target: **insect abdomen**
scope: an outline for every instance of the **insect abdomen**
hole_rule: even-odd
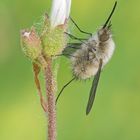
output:
[[[73,55],[75,56],[71,58],[72,62],[71,60],[72,64],[72,69],[74,76],[75,76],[79,79],[85,79],[90,78],[90,77],[95,75],[96,74],[98,70],[98,66],[99,64],[97,59],[96,58],[94,53],[89,52],[88,48],[83,48],[79,50],[77,50]]]

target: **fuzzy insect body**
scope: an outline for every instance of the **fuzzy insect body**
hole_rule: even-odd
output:
[[[80,41],[80,43],[69,43],[67,47],[64,49],[63,54],[63,55],[71,57],[70,58],[72,67],[72,71],[74,76],[74,78],[67,83],[61,90],[56,99],[56,103],[57,102],[61,94],[65,88],[67,86],[73,81],[76,79],[84,79],[82,80],[89,78],[94,77],[94,80],[93,80],[90,92],[87,106],[86,111],[86,115],[88,115],[92,108],[95,97],[96,92],[100,77],[101,72],[104,66],[108,63],[112,56],[115,49],[115,44],[112,37],[111,28],[111,18],[115,10],[117,3],[117,1],[116,1],[112,10],[104,25],[94,34],[83,31],[82,31],[74,21],[71,17],[71,19],[72,21],[79,30],[82,33],[90,35],[91,36],[87,39],[84,39],[78,38],[68,33],[65,33],[70,37],[72,38]]]
[[[114,41],[113,41],[111,32],[109,28],[107,27],[105,28],[103,28],[99,29],[97,33],[91,37],[85,42],[81,45],[80,49],[77,49],[73,54],[71,58],[72,67],[73,75],[78,79],[86,79],[91,77],[95,75],[96,75],[97,72],[99,68],[100,59],[101,60],[103,61],[102,68],[110,59],[114,51],[115,47]]]

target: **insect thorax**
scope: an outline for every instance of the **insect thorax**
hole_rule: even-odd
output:
[[[105,29],[100,29],[96,34],[91,37],[85,42],[81,45],[81,48],[76,51],[71,59],[72,65],[72,69],[74,76],[80,79],[85,79],[90,78],[90,77],[95,75],[96,74],[98,70],[100,58],[101,59],[103,60],[103,66],[108,62],[112,55],[114,50],[114,43],[112,39],[112,36],[110,31]]]

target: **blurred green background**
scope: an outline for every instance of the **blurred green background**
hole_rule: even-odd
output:
[[[74,82],[65,90],[63,95],[59,101],[57,108],[57,118],[58,140],[140,140],[140,61],[140,42],[139,38],[140,28],[140,8],[139,10],[140,0],[118,0],[118,6],[112,20],[114,37],[116,44],[116,51],[110,63],[106,66],[102,74],[96,97],[92,111],[88,116],[84,115],[92,80]],[[45,0],[0,0],[0,140],[45,140],[47,129],[46,117],[40,106],[39,99],[33,80],[33,77],[31,64],[21,51],[19,31],[24,28],[30,27],[35,21],[39,20],[42,14],[46,11],[50,11],[51,1]],[[103,1],[101,0],[73,0],[71,14],[79,26],[86,31],[93,32],[103,24],[114,4],[114,0]],[[64,84],[70,80],[72,76],[68,59],[62,57],[60,68],[58,75],[58,90],[60,90]],[[72,26],[72,32],[78,36],[82,35]]]

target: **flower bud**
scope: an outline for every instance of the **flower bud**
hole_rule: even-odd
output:
[[[43,51],[46,56],[51,57],[49,56],[54,56],[62,53],[63,49],[65,48],[66,44],[65,32],[67,27],[67,20],[69,17],[71,4],[71,0],[53,0],[52,2],[51,15],[49,21],[47,17],[46,22],[46,23],[50,23],[50,26],[46,26],[45,28],[45,32],[43,32],[43,34],[41,38],[43,45]]]
[[[46,12],[37,23],[34,23],[33,28],[34,26],[36,33],[37,31],[38,36],[40,36],[40,39],[42,35],[46,32],[47,32],[50,27],[50,21],[49,16]]]
[[[21,37],[22,49],[25,55],[33,61],[37,60],[38,58],[41,54],[41,52],[42,48],[40,39],[36,32],[34,28],[30,29],[32,30],[22,30],[21,33]]]
[[[53,28],[59,25],[63,25],[65,23],[66,19],[70,18],[69,17],[71,5],[71,0],[53,0],[52,2],[51,15],[50,20],[51,18],[51,27]]]
[[[54,56],[62,53],[62,51],[64,48],[66,44],[66,39],[64,33],[64,27],[62,26],[58,26],[53,29],[50,28],[42,37],[42,41],[44,49],[44,54],[47,56]]]

